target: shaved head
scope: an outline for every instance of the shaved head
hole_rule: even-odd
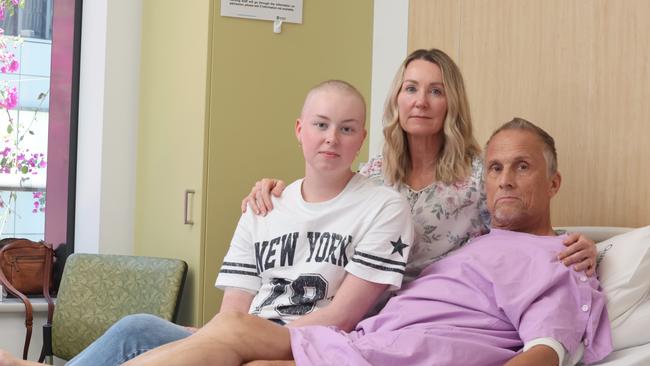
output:
[[[305,110],[305,108],[314,96],[324,91],[331,91],[349,95],[351,97],[357,99],[360,103],[364,112],[364,118],[362,122],[365,123],[365,118],[366,104],[364,99],[360,92],[352,85],[350,83],[340,80],[329,80],[322,82],[312,88],[308,93],[305,99],[301,113],[301,117],[303,117]]]

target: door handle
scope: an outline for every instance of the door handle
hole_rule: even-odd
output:
[[[185,190],[184,199],[184,224],[187,225],[194,225],[194,222],[191,214],[193,210],[190,209],[190,204],[194,200],[190,201],[190,195],[194,198],[195,192],[194,190],[187,189],[189,190]]]

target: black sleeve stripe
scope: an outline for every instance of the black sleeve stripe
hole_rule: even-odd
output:
[[[405,268],[406,264],[405,262],[395,261],[392,260],[379,257],[369,254],[358,251],[353,252],[356,257],[356,255],[370,259],[389,264],[397,265]]]
[[[228,274],[232,274],[245,275],[250,276],[259,277],[257,273],[255,272],[240,271],[238,270],[221,269],[220,272],[221,273]]]
[[[372,263],[353,257],[352,259],[351,257],[351,261],[364,265],[371,268],[380,270],[385,271],[396,272],[401,274],[404,275],[404,270],[396,268],[388,267],[383,266]]]
[[[243,263],[231,262],[223,262],[223,266],[241,267],[246,268],[256,269],[256,265],[252,264]]]

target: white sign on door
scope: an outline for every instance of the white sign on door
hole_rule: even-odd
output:
[[[278,21],[302,24],[302,16],[303,0],[221,0],[221,16],[237,17],[241,18],[265,20]]]

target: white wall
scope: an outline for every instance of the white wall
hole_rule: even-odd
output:
[[[408,24],[408,0],[374,0],[373,36],[373,48],[372,71],[369,139],[369,156],[372,157],[380,153],[383,145],[382,122],[384,103],[386,97],[395,72],[407,54]]]
[[[79,117],[77,161],[77,181],[75,227],[75,252],[129,254],[133,253],[135,193],[135,172],[138,116],[140,51],[142,4],[141,0],[95,0],[84,2],[83,10],[80,76]]]

